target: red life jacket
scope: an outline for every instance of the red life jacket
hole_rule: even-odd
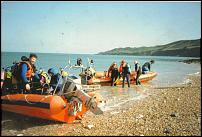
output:
[[[123,65],[120,65],[119,70],[120,73],[124,72],[123,71]]]

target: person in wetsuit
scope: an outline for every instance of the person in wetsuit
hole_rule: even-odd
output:
[[[115,80],[116,81],[119,75],[119,73],[117,63],[114,62],[111,72],[111,86],[116,86]]]
[[[127,79],[128,87],[130,87],[130,73],[131,75],[130,65],[125,61],[124,61],[122,69],[122,75],[123,79],[122,88],[124,88],[125,82],[125,77]]]
[[[149,61],[151,62],[146,62],[142,67],[142,74],[145,74],[149,72],[151,68],[151,64],[155,63],[154,62],[154,60]]]

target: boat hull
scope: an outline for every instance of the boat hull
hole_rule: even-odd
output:
[[[96,72],[95,77],[89,80],[88,79],[88,83],[89,85],[94,84],[101,84],[103,86],[111,85],[111,80],[110,75],[110,73],[108,78],[108,74],[105,72]],[[141,83],[145,83],[151,80],[158,75],[156,74],[158,73],[151,71],[146,74],[142,74],[140,77],[140,81]],[[135,84],[136,82],[136,78],[135,80],[136,74],[136,72],[134,71],[132,71],[130,76],[130,80],[131,84]],[[123,80],[121,79],[116,82],[117,85],[120,85],[124,82],[122,82]],[[125,83],[127,83],[126,81]]]
[[[53,120],[70,123],[74,122],[75,118],[81,116],[86,112],[89,110],[83,105],[82,106],[82,111],[78,112],[75,116],[69,115],[68,114],[68,110],[69,112],[70,105],[64,97],[55,95],[46,95],[28,94],[13,94],[9,95],[6,95],[1,97],[2,102],[1,106],[2,110],[8,111],[25,115],[33,117],[37,117],[39,118]]]

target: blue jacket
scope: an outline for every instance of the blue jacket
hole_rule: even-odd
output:
[[[26,65],[25,63],[21,65],[21,74],[20,75],[23,83],[28,83],[31,82],[27,79],[26,74],[28,70],[27,63]],[[35,74],[34,77],[35,79],[39,80],[40,79],[38,75]]]
[[[28,68],[26,64],[22,64],[21,69],[21,78],[23,83],[28,83],[29,81],[26,76],[26,71],[27,73]]]

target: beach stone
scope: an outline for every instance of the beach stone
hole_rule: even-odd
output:
[[[17,136],[23,136],[23,134],[17,134]]]
[[[165,128],[163,132],[167,134],[170,134],[171,133],[171,129],[169,128]]]
[[[12,134],[14,134],[18,131],[14,130],[10,130],[8,131]]]
[[[137,117],[136,115],[136,119],[139,119],[145,117],[141,114],[140,113]]]
[[[115,111],[110,113],[111,115],[121,113],[117,111]]]
[[[12,122],[12,120],[4,120],[0,123],[4,124],[6,122]]]
[[[177,117],[178,114],[174,112],[172,112],[170,116],[173,117]]]
[[[92,124],[90,124],[85,127],[88,129],[90,129],[94,127]]]

